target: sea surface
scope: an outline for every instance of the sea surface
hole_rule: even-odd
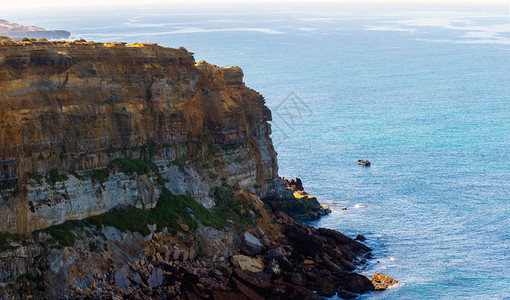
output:
[[[76,38],[98,41],[153,42],[172,47],[183,46],[195,53],[196,61],[204,59],[220,66],[240,65],[244,71],[246,84],[263,94],[273,113],[273,136],[278,156],[281,176],[301,178],[307,191],[329,206],[334,212],[311,225],[336,229],[351,237],[361,234],[367,237],[367,244],[374,249],[374,259],[360,271],[369,276],[378,271],[399,280],[399,284],[387,291],[363,295],[360,299],[510,299],[510,19],[507,4],[499,6],[427,7],[346,7],[256,7],[234,8],[208,7],[137,7],[132,9],[39,11],[10,12],[0,17],[13,22],[71,31]],[[370,159],[372,167],[358,166],[357,159]]]

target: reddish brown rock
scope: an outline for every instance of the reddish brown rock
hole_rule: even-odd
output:
[[[264,300],[265,298],[246,285],[244,284],[240,281],[234,278],[233,279],[239,291],[241,291],[248,299],[253,300]]]
[[[244,283],[254,288],[259,290],[262,289],[266,289],[270,287],[271,283],[271,279],[269,275],[261,272],[253,272],[245,271],[239,268],[234,269],[234,273],[238,279],[242,280],[243,282]]]

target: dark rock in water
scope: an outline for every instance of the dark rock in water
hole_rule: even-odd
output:
[[[372,283],[369,279],[364,276],[354,273],[352,273],[347,276],[346,276],[344,280],[344,285],[345,283],[344,289],[355,293],[364,293],[369,291],[373,291],[375,289]]]
[[[358,295],[349,291],[344,290],[340,289],[339,289],[337,293],[337,296],[343,299],[354,299],[358,297]]]
[[[300,178],[296,178],[294,179],[285,179],[288,188],[289,188],[294,191],[304,191],[304,190],[301,179]]]
[[[357,235],[355,239],[355,240],[363,242],[366,241],[366,237],[362,235]]]
[[[371,281],[376,291],[377,290],[385,290],[389,287],[393,285],[398,283],[398,281],[388,276],[380,274],[381,273],[374,273],[373,277],[372,277]]]
[[[318,284],[318,294],[325,297],[331,297],[337,294],[337,285],[334,279],[331,276],[327,278],[323,278]]]

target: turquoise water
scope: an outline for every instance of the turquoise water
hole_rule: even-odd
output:
[[[191,11],[179,8],[118,10],[99,14],[95,12],[48,12],[31,15],[14,13],[0,17],[22,23],[69,30],[76,36],[99,41],[149,41],[172,47],[184,46],[195,53],[197,60],[205,59],[220,66],[239,65],[243,67],[246,83],[264,95],[273,113],[274,140],[279,154],[280,176],[303,178],[306,190],[333,208],[333,213],[312,225],[337,229],[352,237],[362,233],[368,238],[367,244],[374,249],[374,258],[363,271],[369,276],[376,271],[399,279],[399,285],[384,292],[365,295],[361,299],[510,299],[510,22],[507,6],[495,7],[407,9],[339,7],[334,8],[252,9],[236,10],[195,8]],[[359,166],[356,160],[369,158],[373,164],[369,169]]]

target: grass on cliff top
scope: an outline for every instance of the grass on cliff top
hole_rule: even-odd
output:
[[[162,193],[156,206],[153,210],[149,211],[131,206],[112,210],[106,213],[79,221],[68,221],[62,224],[50,227],[47,230],[55,240],[59,242],[61,246],[69,246],[75,243],[74,229],[92,225],[98,227],[107,226],[111,226],[123,231],[139,232],[143,235],[148,235],[150,231],[147,226],[149,224],[157,224],[159,230],[165,227],[180,230],[177,220],[180,219],[189,226],[191,232],[195,231],[198,224],[192,217],[190,212],[206,226],[213,226],[219,228],[225,225],[225,221],[214,213],[208,210],[191,196],[186,196],[172,195],[166,188]]]

